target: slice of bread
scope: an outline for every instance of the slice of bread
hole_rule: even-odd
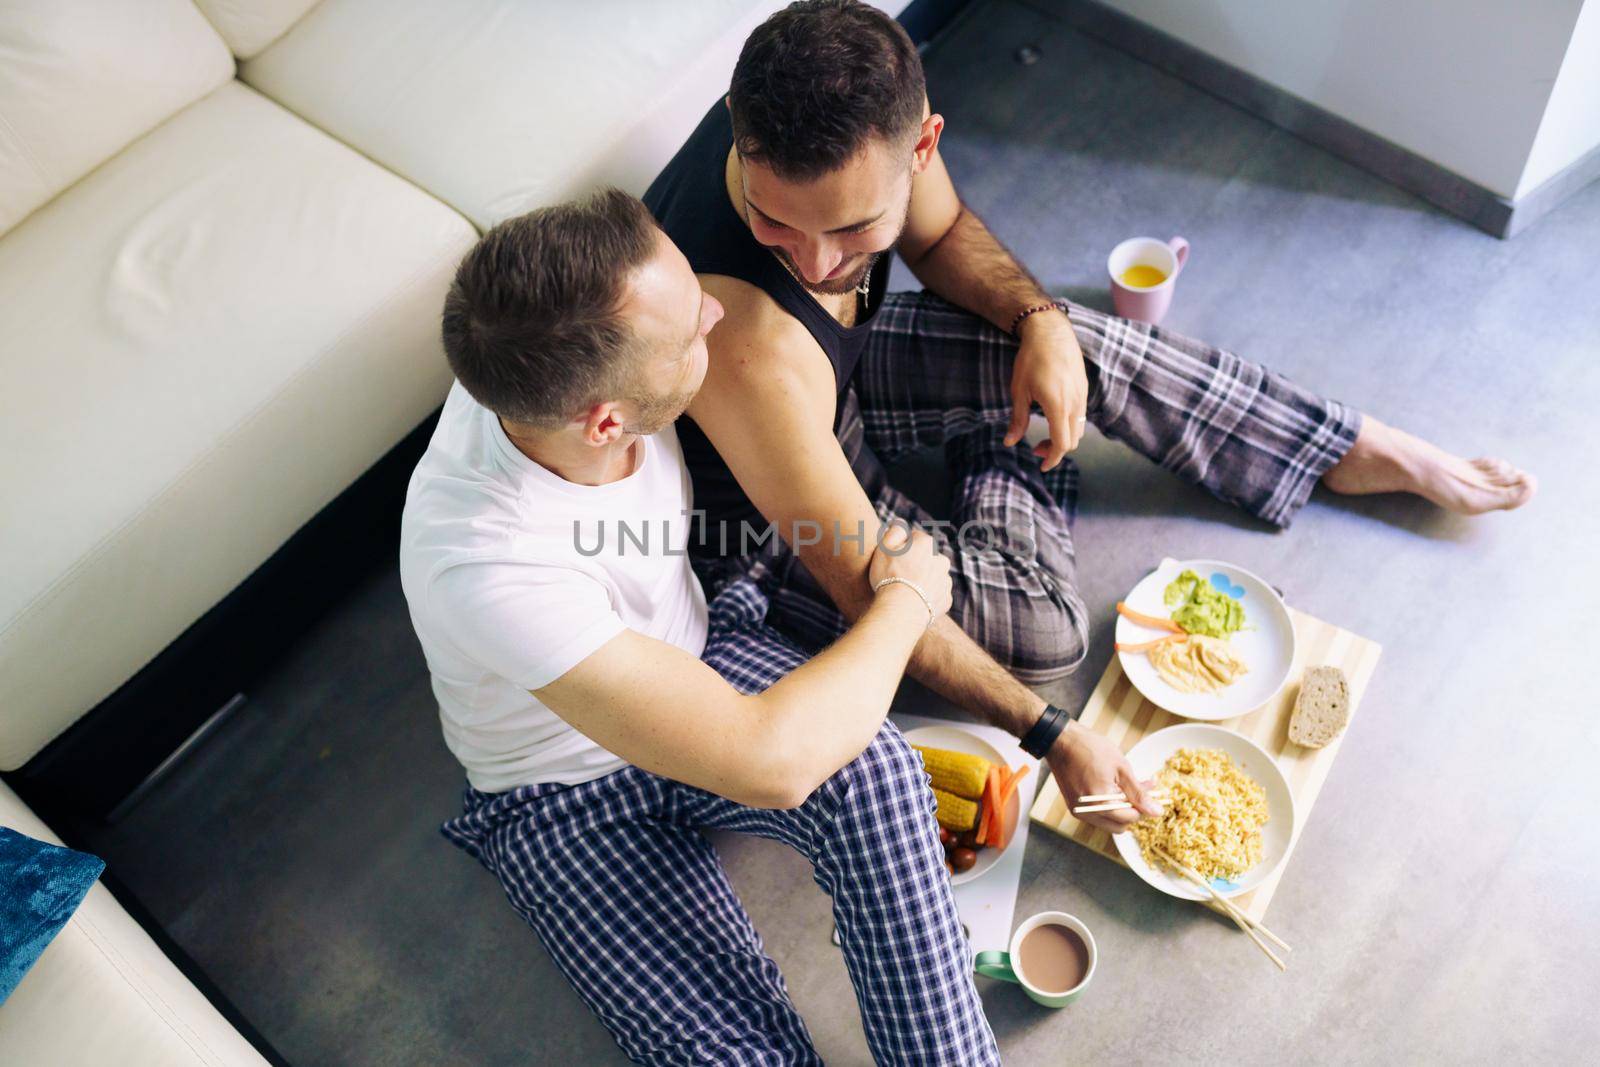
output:
[[[1320,748],[1332,741],[1346,726],[1350,716],[1348,680],[1340,668],[1332,666],[1316,666],[1305,670],[1289,726],[1289,739],[1295,743],[1309,748]]]

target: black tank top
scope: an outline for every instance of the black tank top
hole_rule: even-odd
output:
[[[854,327],[841,326],[789,272],[771,251],[757,242],[745,221],[738,215],[728,197],[725,170],[732,143],[731,120],[720,98],[646,191],[643,199],[664,231],[682,251],[696,273],[730,276],[760,288],[807,328],[833,366],[837,389],[835,432],[846,409],[846,394],[867,339],[872,319],[886,294],[890,260],[884,255],[872,270],[864,313]],[[736,534],[722,540],[716,533],[717,524],[760,523],[760,515],[710,441],[690,416],[680,417],[676,427],[693,483],[695,507],[704,512],[708,533],[690,540],[697,554],[716,554],[718,544],[739,543]],[[884,479],[882,465],[865,447],[852,460],[852,468],[871,497]]]

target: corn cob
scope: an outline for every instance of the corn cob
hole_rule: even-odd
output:
[[[937,804],[936,818],[940,825],[955,833],[971,830],[976,824],[979,807],[977,802],[956,796],[936,787],[933,791]]]
[[[918,751],[930,776],[934,788],[968,799],[978,799],[981,795],[992,764],[988,760],[971,754],[920,746],[912,746]]]

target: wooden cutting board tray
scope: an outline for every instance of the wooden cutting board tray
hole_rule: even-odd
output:
[[[1230,899],[1242,912],[1262,921],[1278,884],[1291,861],[1299,833],[1311,817],[1316,799],[1354,720],[1381,653],[1380,644],[1290,608],[1296,635],[1296,660],[1283,691],[1276,698],[1251,713],[1214,723],[1246,736],[1272,755],[1288,780],[1298,815],[1295,839],[1289,853],[1271,876],[1253,891]],[[1184,720],[1149,703],[1132,685],[1114,655],[1081,715],[1082,724],[1111,738],[1126,752],[1147,734]],[[1288,725],[1304,668],[1319,665],[1341,666],[1350,682],[1351,722],[1340,736],[1322,749],[1307,749],[1288,740]],[[1046,776],[1030,813],[1035,822],[1122,865],[1110,833],[1081,822],[1069,812],[1053,776]]]

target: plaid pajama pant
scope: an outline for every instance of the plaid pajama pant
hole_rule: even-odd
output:
[[[497,795],[466,789],[463,815],[443,825],[444,835],[495,873],[515,910],[532,926],[560,969],[633,1061],[654,1064],[813,1064],[821,1062],[775,963],[768,956],[702,829],[734,830],[782,841],[812,861],[815,882],[829,895],[872,1055],[882,1064],[998,1065],[1000,1056],[972,982],[971,955],[951,895],[926,772],[895,726],[886,721],[869,747],[793,810],[754,809],[630,766],[582,785],[532,785]],[[753,581],[742,579],[729,583],[710,603],[710,629],[703,659],[743,693],[760,692],[809,658],[806,652],[765,624],[769,601]]]
[[[927,292],[888,294],[841,407],[837,437],[853,466],[866,448],[888,463],[921,449],[943,447],[953,486],[949,532],[969,536],[940,537],[953,565],[955,618],[967,634],[1028,685],[1054,681],[1076,670],[1087,651],[1087,613],[1076,584],[1075,553],[1069,522],[1076,500],[1077,470],[1069,459],[1045,474],[1025,443],[1008,449],[1002,442],[1012,413],[1009,386],[1017,342],[988,322]],[[1087,419],[1104,434],[1270,524],[1286,528],[1319,479],[1345,455],[1359,432],[1360,414],[1229,352],[1161,328],[1061,301],[1075,328],[1088,376]],[[745,557],[696,562],[710,589],[742,575],[759,581],[772,599],[771,622],[813,652],[834,640],[846,625],[829,596],[787,545],[776,539]],[[933,517],[883,479],[873,504],[880,518],[931,526]]]

